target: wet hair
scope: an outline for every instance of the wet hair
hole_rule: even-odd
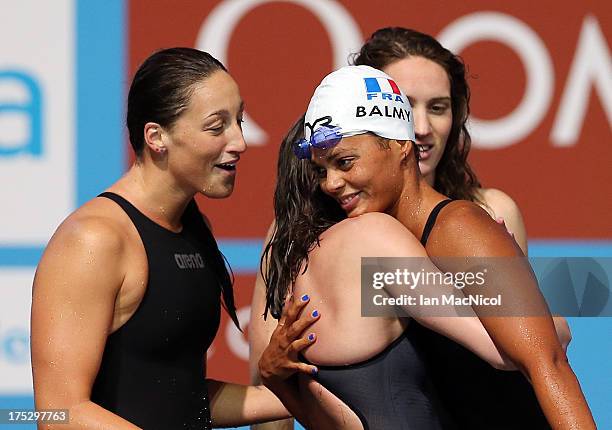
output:
[[[138,69],[134,77],[128,94],[127,125],[131,144],[137,156],[141,156],[144,149],[144,127],[147,122],[155,122],[170,130],[180,115],[187,109],[195,86],[218,70],[226,71],[225,67],[208,53],[191,48],[178,47],[158,51],[147,58]],[[223,300],[222,304],[236,326],[240,329],[234,300],[233,287],[234,279],[229,265],[208,233],[200,230],[195,232],[202,242],[216,251],[211,265],[211,269],[219,284]],[[202,225],[200,221],[193,225]],[[189,212],[185,216],[192,216]]]
[[[271,239],[265,247],[260,264],[263,279],[266,286],[266,305],[264,317],[270,312],[275,319],[280,317],[286,296],[298,276],[306,271],[308,263],[308,254],[319,242],[319,236],[330,227],[346,217],[338,203],[322,192],[319,182],[310,160],[299,160],[293,152],[294,143],[304,136],[304,115],[291,128],[283,140],[280,148],[277,169],[277,180],[274,197],[275,225]],[[303,271],[299,271],[304,264]]]
[[[226,71],[222,63],[206,52],[191,48],[178,47],[158,51],[147,58],[138,69],[134,77],[128,94],[127,121],[130,142],[137,156],[141,156],[144,149],[144,127],[147,122],[155,122],[170,130],[178,118],[187,109],[196,84],[219,70]]]
[[[466,71],[462,60],[444,47],[432,36],[410,29],[398,27],[389,27],[375,31],[362,47],[360,51],[352,56],[351,62],[357,65],[366,65],[381,69],[395,62],[411,56],[419,56],[435,62],[445,70],[449,79],[451,92],[452,124],[444,152],[437,166],[434,187],[437,191],[454,199],[460,199],[483,203],[477,196],[477,190],[481,185],[467,161],[471,145],[471,138],[466,126],[469,113],[470,90],[466,78]]]

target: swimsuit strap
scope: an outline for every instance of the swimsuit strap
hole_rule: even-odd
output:
[[[434,207],[429,216],[425,225],[421,238],[421,243],[424,247],[428,240],[428,238],[434,226],[440,211],[448,204],[454,200],[451,199],[447,199],[440,202]]]

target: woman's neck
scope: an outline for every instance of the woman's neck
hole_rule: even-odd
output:
[[[423,177],[429,186],[433,188],[434,187],[436,174],[435,169]]]
[[[142,212],[148,217],[160,225],[173,231],[180,231],[182,227],[181,219],[187,205],[194,195],[193,193],[187,193],[183,190],[161,171],[145,162],[136,161],[125,175],[110,190],[117,191],[122,194]]]
[[[405,187],[400,200],[390,215],[395,217],[419,239],[420,239],[427,220],[431,212],[437,203],[446,198],[445,196],[435,191],[425,178],[419,176],[417,180],[411,184]]]

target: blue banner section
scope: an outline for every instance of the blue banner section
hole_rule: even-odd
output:
[[[612,257],[612,241],[551,241],[535,240],[529,242],[529,257]],[[230,263],[235,274],[249,274],[256,273],[263,244],[263,239],[221,239],[217,240],[221,250]],[[36,266],[42,254],[43,249],[39,247],[5,247],[0,249],[0,267],[7,266]],[[98,191],[93,191],[92,197],[104,189],[99,187]]]
[[[126,41],[125,36],[127,29],[125,0],[109,0],[102,2],[95,2],[81,0],[77,2],[77,35],[76,39],[77,95],[77,194],[76,207],[94,197],[118,179],[124,171],[125,138],[124,127]]]
[[[612,241],[604,240],[529,240],[528,247],[529,257],[612,257]]]

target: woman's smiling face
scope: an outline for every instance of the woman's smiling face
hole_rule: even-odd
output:
[[[399,202],[404,186],[404,177],[402,165],[408,142],[402,144],[394,140],[381,140],[380,137],[367,133],[345,138],[333,148],[323,150],[314,148],[312,160],[319,179],[319,183],[322,191],[337,201],[349,217],[353,217],[370,212],[388,212]]]

